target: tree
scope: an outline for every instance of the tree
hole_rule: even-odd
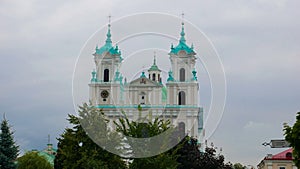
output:
[[[130,169],[151,169],[155,168],[159,169],[163,169],[167,168],[172,169],[196,169],[200,168],[211,169],[232,169],[233,167],[231,163],[224,164],[225,159],[223,155],[216,154],[216,149],[212,147],[206,147],[205,152],[200,152],[199,147],[198,141],[196,138],[185,136],[176,146],[166,152],[156,156],[145,158],[135,158],[129,166]],[[150,121],[146,123],[140,120],[139,122],[133,121],[129,121],[125,114],[124,118],[120,118],[118,122],[115,122],[117,131],[122,132],[124,135],[132,137],[143,138],[151,137],[166,131],[168,129],[173,129],[169,121],[165,121],[161,119],[156,118],[153,122]],[[180,128],[174,128],[172,137],[181,138],[182,132]],[[143,149],[146,146],[140,146],[142,147],[133,148],[132,151],[138,151],[137,148]]]
[[[197,139],[186,136],[178,145],[171,150],[169,151],[171,151],[175,150],[178,156],[177,162],[180,163],[178,169],[195,168],[199,167],[199,163],[196,161],[199,161],[201,154],[199,150],[199,146],[197,142]]]
[[[79,106],[79,117],[73,115],[69,115],[68,122],[74,126],[71,128],[66,128],[64,132],[58,140],[58,149],[54,164],[54,169],[75,169],[79,168],[86,169],[125,169],[126,167],[125,162],[120,157],[105,150],[93,142],[82,127],[80,119],[87,115],[92,117],[87,120],[95,119],[93,120],[101,120],[98,118],[105,118],[100,110],[92,107],[84,102],[83,106]],[[107,137],[104,134],[103,137]]]
[[[51,169],[53,168],[49,162],[43,157],[38,155],[38,153],[36,152],[28,152],[23,156],[19,158],[18,157],[17,163],[18,161],[18,165],[17,169]]]
[[[292,127],[291,128],[288,124],[284,123],[284,130],[285,140],[288,141],[293,149],[293,156],[295,164],[299,169],[300,167],[300,132],[300,112],[298,112],[296,117],[296,121]]]
[[[233,165],[233,169],[246,169],[246,166],[244,166],[240,163],[236,163]]]
[[[3,169],[14,169],[16,168],[15,159],[17,158],[19,150],[17,149],[19,148],[16,144],[13,137],[14,132],[11,131],[7,121],[4,116],[4,119],[1,124],[0,143],[0,168]]]
[[[162,133],[171,128],[171,124],[169,120],[165,120],[156,118],[152,121],[152,120],[147,121],[146,119],[141,119],[141,117],[136,121],[130,121],[124,113],[124,117],[119,118],[118,122],[114,122],[116,126],[116,130],[123,133],[126,137],[127,136],[138,138],[147,138],[155,136]],[[129,166],[130,169],[142,169],[140,168],[147,169],[177,169],[178,164],[177,159],[175,152],[168,151],[155,156],[143,158],[137,158],[131,159],[132,161]],[[131,147],[132,152],[134,153],[138,151],[144,151],[142,152],[152,151],[145,148],[148,143],[145,141],[144,145]],[[130,145],[132,143],[127,143]]]
[[[203,168],[208,169],[232,169],[232,165],[229,163],[225,164],[224,161],[225,160],[224,156],[219,154],[217,156],[216,151],[217,150],[213,147],[207,147],[205,148],[205,152],[200,152],[199,148],[198,141],[197,139],[192,137],[186,136],[184,140],[182,140],[180,144],[179,143],[175,149],[179,149],[177,151],[178,158],[177,160],[180,164],[178,168],[179,169],[188,169],[186,168],[193,169]]]

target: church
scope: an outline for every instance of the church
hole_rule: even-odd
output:
[[[113,45],[111,38],[111,24],[109,23],[104,45],[100,47],[97,46],[93,55],[95,66],[89,86],[89,99],[93,106],[102,109],[105,114],[109,117],[110,123],[123,115],[122,112],[125,112],[128,118],[132,120],[146,119],[150,119],[157,117],[170,120],[173,125],[184,128],[185,133],[190,136],[198,138],[201,143],[203,139],[203,108],[198,106],[199,102],[199,85],[195,66],[197,57],[193,46],[186,43],[184,24],[182,21],[180,37],[176,46],[171,45],[170,52],[168,53],[171,66],[165,85],[162,82],[162,70],[157,66],[158,57],[154,55],[153,63],[149,63],[149,67],[147,71],[141,72],[139,77],[129,82],[122,75],[119,69],[122,64],[123,58],[118,45]]]

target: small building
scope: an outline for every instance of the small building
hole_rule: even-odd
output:
[[[292,148],[290,148],[286,150],[275,155],[269,154],[257,165],[258,169],[297,169],[293,161],[292,150],[293,152]]]
[[[53,145],[49,143],[47,144],[47,148],[44,148],[46,149],[40,151],[36,150],[32,150],[32,152],[34,152],[38,153],[39,156],[44,157],[54,168],[54,160],[57,153],[57,149],[53,148]]]

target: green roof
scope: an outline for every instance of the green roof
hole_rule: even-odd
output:
[[[147,70],[149,71],[161,71],[156,64],[156,57],[154,54],[154,58],[153,65],[150,67],[151,68]]]
[[[152,65],[148,71],[161,71],[158,67],[157,65]]]
[[[55,155],[49,154],[47,152],[41,151],[37,153],[39,154],[37,155],[44,157],[53,167],[54,165],[54,163]]]
[[[113,47],[111,38],[110,27],[110,23],[108,26],[107,38],[104,45],[101,47],[99,49],[97,45],[95,54],[99,54],[100,55],[104,53],[104,52],[108,52],[112,55],[121,55],[121,51],[119,50],[117,45],[114,47]]]
[[[184,51],[188,54],[195,54],[194,50],[193,49],[193,44],[190,48],[186,43],[185,36],[184,27],[184,23],[182,23],[182,27],[181,34],[180,32],[181,37],[177,46],[175,47],[174,48],[172,44],[170,53],[174,54],[178,54],[179,51]]]

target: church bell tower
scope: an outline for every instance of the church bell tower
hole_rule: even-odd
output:
[[[171,65],[171,69],[169,73],[169,77],[167,81],[168,97],[167,104],[172,105],[179,105],[197,106],[198,102],[198,89],[199,91],[195,66],[196,60],[196,53],[194,52],[193,45],[189,46],[186,43],[184,27],[183,21],[181,27],[182,25],[179,42],[177,46],[175,47],[171,44],[171,50],[169,53]]]
[[[121,51],[119,50],[118,45],[114,46],[112,45],[111,34],[111,26],[109,22],[108,26],[108,30],[106,36],[107,37],[104,45],[100,48],[96,47],[95,52],[93,55],[95,64],[96,70],[92,72],[92,77],[90,85],[89,83],[90,89],[90,100],[93,105],[116,105],[120,104],[121,98],[120,96],[122,83],[123,78],[118,69],[123,59],[121,55]]]

